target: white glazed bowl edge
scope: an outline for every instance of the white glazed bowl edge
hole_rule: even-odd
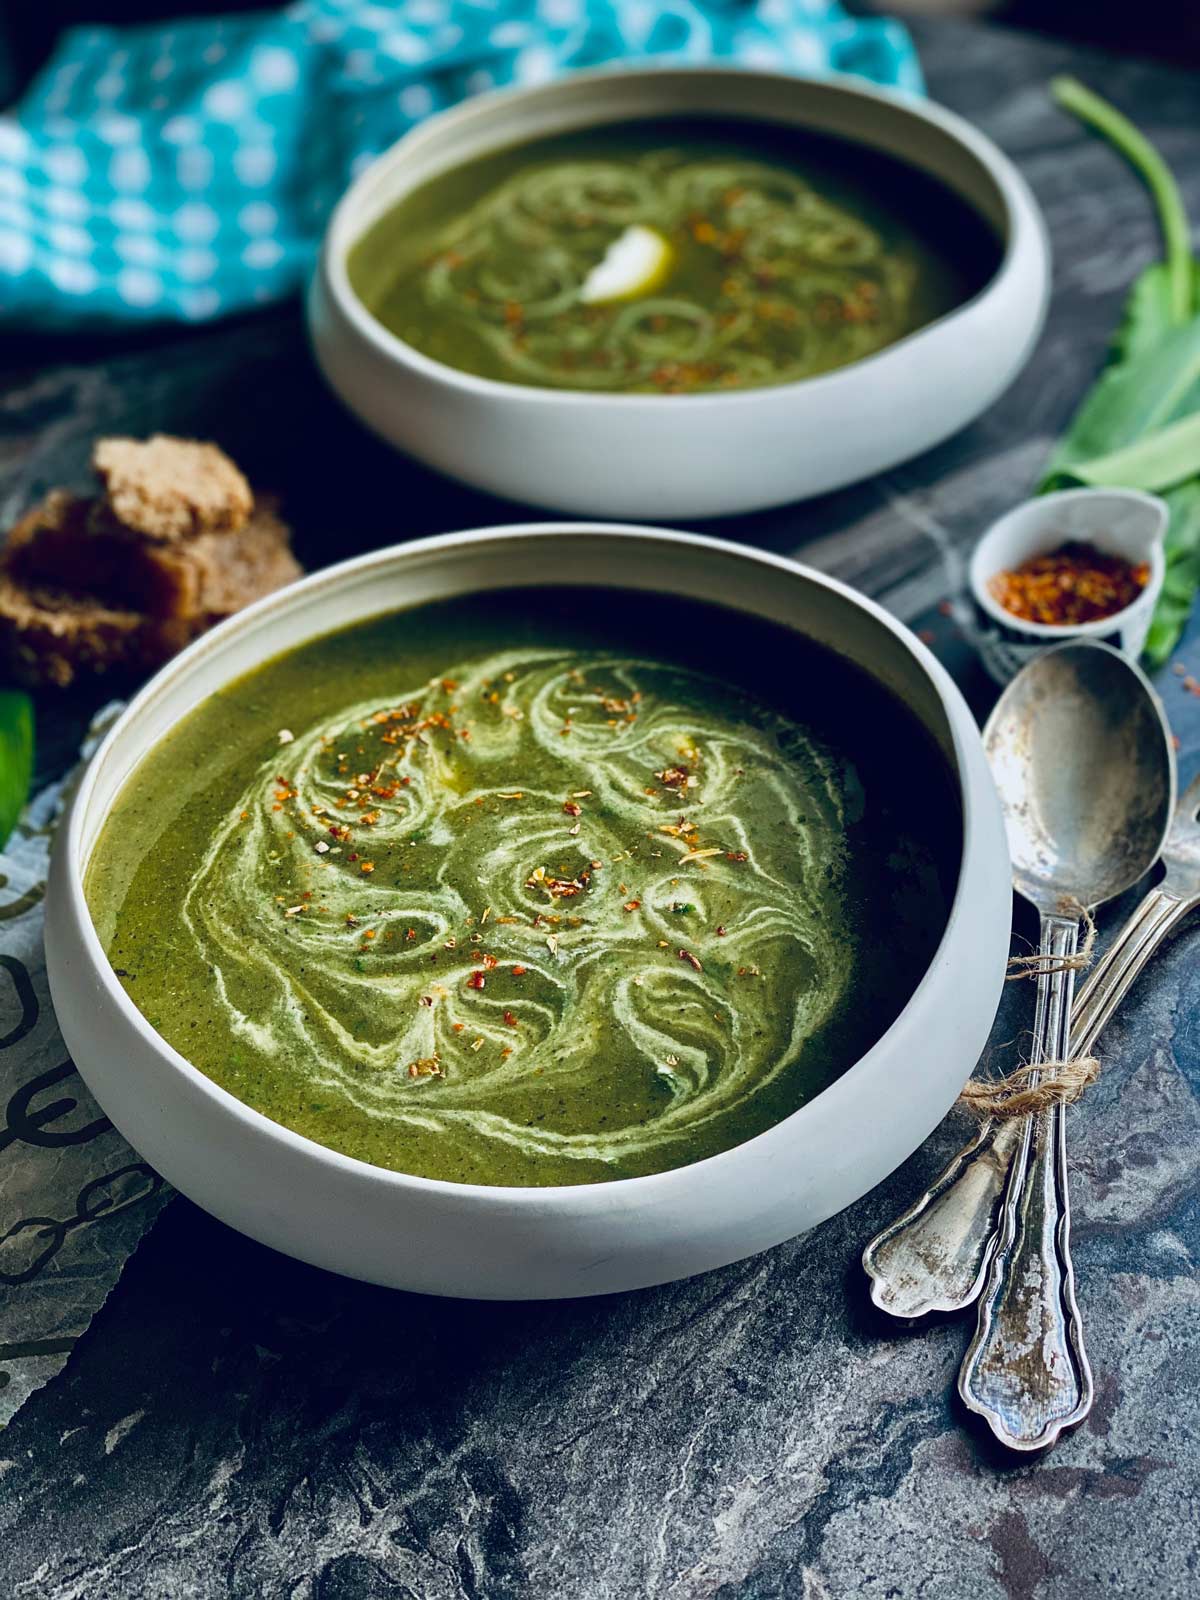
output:
[[[47,965],[57,1019],[80,1072],[115,1125],[150,1164],[211,1214],[272,1247],[347,1276],[424,1292],[479,1298],[543,1298],[597,1294],[664,1282],[729,1263],[802,1232],[855,1200],[909,1156],[947,1111],[983,1049],[1002,987],[1012,905],[1004,827],[977,729],[955,685],[928,651],[880,608],[833,580],[784,560],[697,536],[630,528],[552,524],[443,536],[366,556],[315,575],[249,608],[189,648],[141,691],[109,733],[81,782],[54,849],[46,905]],[[941,744],[960,782],[964,837],[960,876],[945,935],[921,985],[887,1034],[836,1082],[783,1122],[735,1149],[668,1173],[595,1185],[540,1189],[493,1188],[408,1177],[335,1153],[267,1119],[219,1088],[156,1034],[122,989],[101,949],[83,895],[83,870],[109,804],[140,757],[204,696],[272,654],[354,620],[437,597],[545,582],[618,583],[712,600],[792,626],[839,649],[905,698]]]
[[[345,404],[382,438],[451,476],[513,500],[590,515],[644,519],[701,518],[752,511],[829,491],[881,471],[930,447],[971,421],[1000,395],[1027,360],[1044,321],[1050,283],[1049,248],[1040,212],[1022,176],[995,145],[963,119],[932,103],[851,80],[809,80],[742,67],[583,72],[547,85],[482,95],[413,129],[357,179],[333,213],[308,298],[309,330],[318,364]],[[755,117],[812,129],[877,147],[928,172],[967,200],[997,229],[1004,244],[1003,260],[990,282],[970,302],[869,358],[822,376],[787,385],[691,396],[617,395],[537,388],[479,378],[429,359],[383,328],[358,300],[345,272],[348,249],[400,194],[476,154],[549,132],[670,113]]]

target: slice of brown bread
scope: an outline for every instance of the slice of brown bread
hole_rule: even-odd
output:
[[[99,440],[93,450],[92,464],[105,487],[108,507],[116,521],[145,539],[168,543],[212,533],[236,531],[246,523],[254,504],[249,484],[238,468],[216,445],[158,434],[145,441],[117,437]]]
[[[0,661],[11,679],[31,687],[45,685],[68,686],[78,674],[155,668],[179,650],[200,627],[187,621],[149,619],[134,611],[116,609],[95,598],[47,585],[29,586],[5,570],[0,570]]]
[[[101,502],[89,500],[55,489],[11,529],[3,556],[6,568],[21,581],[90,594],[118,610],[133,610],[163,617],[187,617],[198,611],[199,585],[195,566],[175,547],[145,543],[112,521]]]
[[[290,552],[290,532],[267,501],[238,532],[202,535],[174,548],[144,544],[96,514],[95,504],[55,490],[12,529],[0,556],[0,651],[13,676],[28,684],[68,684],[78,672],[155,668],[207,627],[299,576],[302,570]]]
[[[290,549],[290,529],[277,515],[277,502],[266,496],[257,502],[249,522],[238,533],[207,535],[192,541],[181,552],[196,580],[196,610],[210,622],[230,615],[254,600],[279,588],[301,576],[303,570]]]

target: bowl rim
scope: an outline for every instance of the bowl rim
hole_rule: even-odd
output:
[[[971,798],[962,722],[976,725],[960,689],[928,647],[881,605],[841,581],[787,557],[702,534],[629,523],[566,520],[490,525],[395,544],[322,568],[249,605],[191,643],[163,667],[128,701],[87,762],[55,844],[48,895],[67,894],[84,956],[102,993],[142,1043],[221,1113],[241,1123],[249,1133],[350,1180],[379,1184],[399,1195],[418,1192],[468,1204],[605,1208],[669,1194],[691,1183],[695,1173],[733,1162],[812,1112],[819,1102],[844,1098],[906,1025],[940,972],[967,911],[967,869],[980,820]],[[509,540],[568,538],[576,534],[656,541],[760,565],[826,590],[864,611],[911,656],[933,687],[945,719],[962,817],[962,838],[957,879],[942,934],[918,983],[888,1028],[835,1079],[797,1109],[750,1138],[704,1158],[651,1174],[564,1185],[490,1185],[431,1178],[382,1167],[326,1146],[255,1109],[212,1080],[155,1030],[121,985],[102,946],[84,891],[83,825],[104,760],[146,711],[195,665],[220,653],[225,643],[266,616],[287,611],[300,600],[369,571],[409,559]],[[319,627],[275,653],[283,654],[321,636]],[[143,744],[118,787],[122,788],[152,745]],[[347,627],[404,606],[384,606],[380,611],[366,610]]]
[[[473,397],[528,404],[640,410],[682,402],[693,408],[766,403],[764,397],[788,394],[802,387],[817,395],[856,372],[878,365],[913,349],[997,293],[1013,272],[1029,226],[1035,229],[1048,262],[1049,250],[1045,227],[1031,190],[1011,159],[994,142],[957,113],[908,91],[884,87],[850,75],[816,76],[737,63],[665,65],[651,62],[603,65],[539,83],[495,88],[443,109],[409,129],[371,161],[342,194],[329,218],[316,267],[337,310],[377,354],[429,381]],[[970,154],[995,187],[1004,211],[1004,235],[999,259],[989,279],[965,301],[881,349],[820,375],[737,390],[705,391],[685,395],[603,392],[518,383],[479,376],[429,357],[386,328],[369,311],[349,282],[347,255],[366,230],[350,218],[361,197],[387,166],[403,164],[405,144],[436,140],[444,130],[487,116],[494,107],[568,86],[584,89],[609,78],[697,78],[756,79],[788,85],[807,84],[870,104],[881,104],[938,130]],[[1049,299],[1048,267],[1042,302]]]
[[[1166,563],[1163,541],[1169,509],[1161,496],[1148,491],[1112,486],[1086,485],[1036,496],[1017,505],[991,525],[980,537],[971,554],[967,576],[975,604],[992,620],[1011,633],[1033,640],[1068,642],[1074,639],[1104,639],[1124,627],[1132,617],[1154,603],[1165,579]],[[1083,623],[1049,624],[1019,617],[1005,609],[989,592],[989,581],[1004,569],[997,566],[984,575],[984,555],[1009,519],[1035,503],[1047,506],[1106,497],[1139,503],[1156,513],[1162,523],[1148,550],[1149,578],[1140,593],[1127,605],[1109,615]]]

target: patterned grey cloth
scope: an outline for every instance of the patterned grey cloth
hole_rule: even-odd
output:
[[[0,1424],[7,1423],[29,1395],[57,1373],[113,1287],[127,1259],[172,1191],[138,1158],[99,1110],[69,1059],[51,1008],[45,968],[42,905],[51,840],[75,775],[39,793],[0,857]],[[82,754],[87,759],[117,707],[97,717]]]

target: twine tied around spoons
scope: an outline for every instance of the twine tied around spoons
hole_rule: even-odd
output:
[[[1096,1055],[1087,1054],[1068,1059],[1025,1064],[999,1078],[988,1080],[969,1079],[959,1097],[959,1103],[982,1121],[1023,1117],[1057,1104],[1066,1105],[1075,1102],[1097,1077],[1101,1066]],[[1072,955],[1064,957],[1049,956],[1041,952],[1010,957],[1006,982],[1067,971],[1085,972],[1092,962],[1096,936],[1096,924],[1089,910],[1071,895],[1059,899],[1060,913],[1075,916],[1086,925],[1082,943]]]

